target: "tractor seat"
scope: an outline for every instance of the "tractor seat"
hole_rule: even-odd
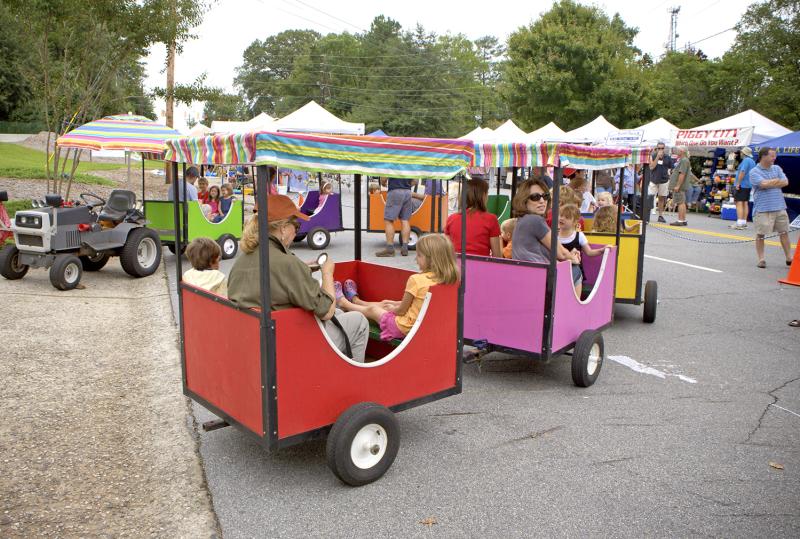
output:
[[[136,200],[136,196],[134,192],[128,190],[116,189],[110,193],[109,197],[100,214],[97,220],[119,222],[124,220],[128,213],[135,208]]]

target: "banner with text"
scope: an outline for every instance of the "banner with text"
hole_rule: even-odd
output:
[[[730,147],[742,147],[750,144],[753,135],[754,127],[744,127],[740,128],[720,129],[709,130],[703,129],[693,129],[672,131],[671,146],[677,146],[713,148]]]
[[[643,130],[622,130],[609,134],[606,139],[605,144],[608,146],[626,146],[626,147],[638,145],[642,143],[644,132]]]

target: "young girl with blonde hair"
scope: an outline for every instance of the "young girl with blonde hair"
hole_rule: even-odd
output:
[[[421,272],[413,275],[408,279],[403,297],[400,301],[386,300],[375,302],[364,301],[359,298],[356,283],[349,279],[342,284],[337,281],[334,285],[338,307],[345,311],[355,311],[363,313],[368,319],[378,323],[381,330],[381,340],[403,339],[408,333],[418,317],[426,296],[431,286],[438,284],[455,284],[459,279],[452,243],[445,234],[430,234],[421,237],[416,245],[416,260]]]

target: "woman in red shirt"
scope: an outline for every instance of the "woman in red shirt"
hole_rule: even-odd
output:
[[[497,217],[493,214],[488,212],[486,204],[488,199],[488,182],[481,179],[472,179],[467,182],[466,193],[467,216],[466,231],[467,229],[466,248],[467,254],[486,256],[502,257],[500,237],[500,229]],[[461,244],[461,213],[455,213],[448,217],[445,227],[445,232],[450,238],[455,248],[456,252],[460,252]]]

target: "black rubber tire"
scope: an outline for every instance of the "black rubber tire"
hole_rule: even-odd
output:
[[[647,281],[645,287],[643,314],[643,323],[653,323],[656,318],[658,298],[658,290],[656,281]]]
[[[234,236],[230,234],[223,234],[217,241],[218,245],[219,245],[222,252],[221,257],[224,261],[235,257],[238,251],[238,242]],[[226,252],[226,242],[229,247],[229,252]]]
[[[16,245],[7,245],[0,250],[0,275],[9,280],[15,280],[23,278],[29,270],[29,266],[19,263],[19,251]]]
[[[409,245],[408,243],[409,250],[416,250],[416,244],[419,240],[425,233],[421,232],[423,231],[417,227],[411,227],[411,233],[409,239]],[[398,243],[402,243],[402,234],[400,231],[398,234]]]
[[[64,291],[73,289],[79,285],[83,272],[83,268],[81,260],[75,255],[64,254],[64,255],[56,255],[54,263],[51,267],[49,273],[50,282],[56,289]]]
[[[168,250],[174,255],[176,254],[176,250],[175,245],[174,243],[171,243],[167,245]],[[184,253],[186,248],[186,244],[185,243],[181,245],[181,254],[183,254]]]
[[[317,227],[312,229],[307,233],[306,238],[309,247],[314,250],[321,250],[326,248],[330,242],[330,232],[326,229],[321,227]],[[324,242],[319,240],[320,237],[324,238]],[[316,239],[315,236],[319,236]]]
[[[137,278],[144,277],[151,275],[157,270],[160,264],[162,253],[162,247],[159,236],[154,230],[145,227],[132,229],[129,233],[126,242],[123,247],[120,254],[120,262],[124,271],[130,275]],[[149,241],[153,241],[151,246],[155,249],[155,258],[149,266],[145,267],[139,262],[138,253],[140,246]]]
[[[84,271],[99,271],[106,265],[110,258],[110,255],[106,253],[102,253],[97,256],[93,258],[88,256],[80,256],[81,263]]]
[[[364,402],[352,406],[340,415],[330,432],[327,440],[326,453],[328,465],[334,474],[343,482],[352,486],[361,486],[372,482],[380,478],[391,466],[396,457],[400,443],[400,431],[399,424],[393,412],[380,404],[368,402]],[[368,469],[359,468],[353,461],[351,454],[351,447],[356,434],[364,427],[371,424],[376,424],[382,427],[386,434],[386,449],[381,459]]]
[[[604,342],[601,332],[594,330],[587,330],[580,334],[573,351],[572,362],[572,378],[575,385],[581,387],[589,387],[594,384],[600,373],[604,360]],[[595,344],[599,346],[599,358],[593,372],[589,372],[590,366],[589,358]]]

